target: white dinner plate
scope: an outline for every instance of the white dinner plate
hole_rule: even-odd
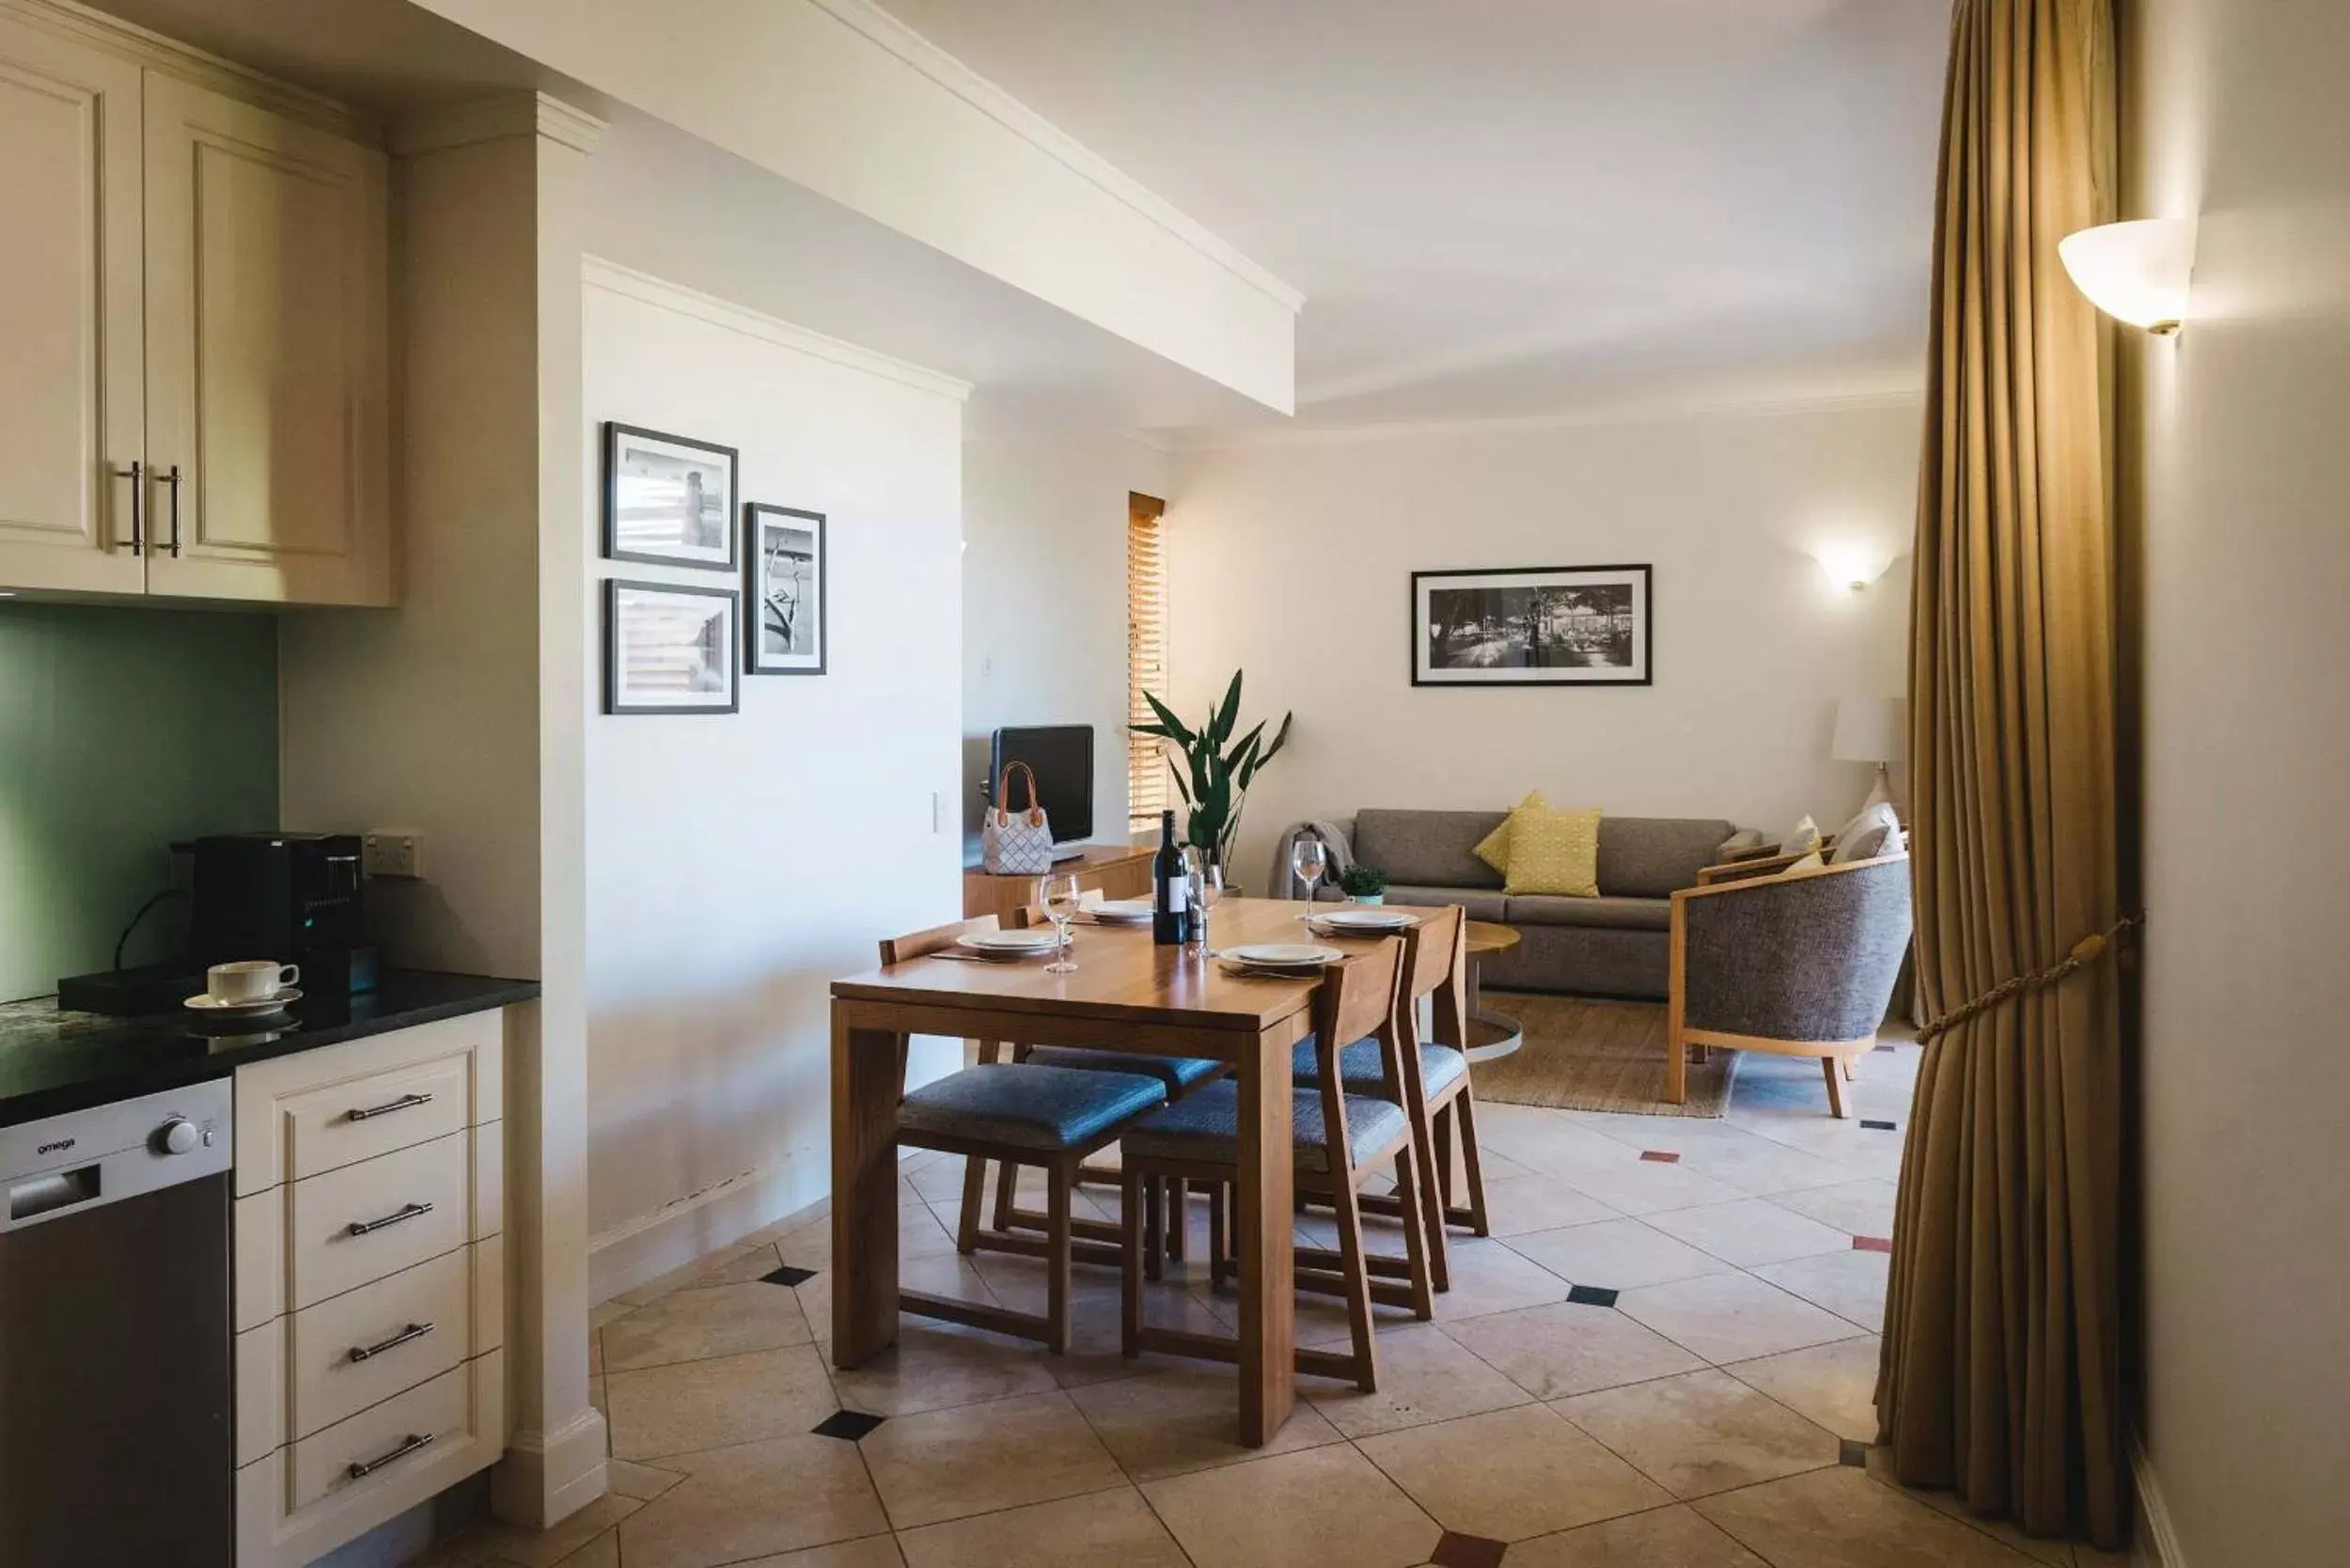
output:
[[[1154,912],[1152,903],[1146,900],[1108,901],[1081,911],[1099,922],[1116,924],[1133,924],[1147,923],[1152,919]]]
[[[957,945],[990,958],[1006,959],[1025,958],[1053,952],[1058,945],[1058,936],[1050,930],[973,933],[958,938]]]
[[[1314,923],[1340,931],[1384,932],[1406,929],[1419,924],[1418,917],[1406,912],[1371,908],[1347,908],[1314,917]]]
[[[227,1001],[215,998],[205,993],[185,998],[183,1005],[192,1011],[219,1015],[258,1014],[281,1009],[302,997],[301,989],[289,987],[269,997],[244,1001]]]
[[[1311,969],[1344,961],[1345,955],[1337,949],[1313,944],[1263,943],[1240,945],[1225,951],[1222,956],[1252,967],[1277,969]]]

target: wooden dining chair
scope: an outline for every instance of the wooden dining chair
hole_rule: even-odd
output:
[[[1345,1295],[1351,1333],[1350,1353],[1301,1348],[1294,1352],[1297,1371],[1349,1380],[1365,1392],[1375,1389],[1377,1375],[1371,1304],[1383,1298],[1363,1247],[1357,1201],[1362,1185],[1391,1161],[1403,1213],[1416,1215],[1423,1170],[1401,1096],[1401,1037],[1394,1024],[1403,971],[1403,942],[1391,937],[1327,970],[1313,995],[1312,1014],[1320,1075],[1315,1087],[1291,1090],[1295,1177],[1301,1188],[1327,1196],[1339,1218],[1335,1279],[1301,1265],[1297,1286]],[[1121,1349],[1130,1357],[1147,1349],[1227,1361],[1239,1359],[1239,1341],[1149,1325],[1144,1311],[1143,1184],[1152,1177],[1198,1181],[1218,1188],[1237,1188],[1239,1177],[1239,1098],[1237,1086],[1226,1079],[1148,1116],[1121,1138],[1124,1189]],[[1378,1094],[1354,1094],[1342,1089],[1339,1041],[1373,1040],[1385,1069]],[[1405,1223],[1409,1304],[1423,1320],[1433,1313],[1426,1235],[1421,1224]],[[1298,1262],[1308,1264],[1312,1249],[1303,1249]]]
[[[1397,1022],[1402,1095],[1421,1168],[1436,1173],[1422,1188],[1418,1222],[1426,1228],[1434,1289],[1449,1290],[1447,1226],[1458,1226],[1480,1237],[1490,1232],[1475,1117],[1475,1103],[1466,1057],[1465,911],[1451,907],[1427,917],[1403,933],[1405,980],[1400,991]],[[1378,1094],[1385,1066],[1377,1041],[1366,1039],[1348,1044],[1340,1057],[1344,1091],[1349,1095]],[[1321,1077],[1319,1037],[1301,1041],[1295,1048],[1294,1081],[1300,1087],[1316,1087]],[[1357,1202],[1361,1212],[1404,1219],[1406,1206],[1400,1191],[1388,1194],[1362,1194]],[[1465,1176],[1465,1203],[1453,1204],[1451,1144],[1457,1127]],[[1429,1040],[1419,1038],[1417,1000],[1430,996],[1434,1023]],[[1373,1259],[1375,1271],[1400,1272],[1402,1260]]]
[[[1211,1059],[1165,1057],[1095,1048],[1018,1045],[1010,1048],[1011,1060],[1088,1070],[1146,1074],[1160,1080],[1171,1104],[1228,1074],[1230,1064]],[[1151,1277],[1157,1278],[1161,1256],[1179,1262],[1184,1258],[1186,1184],[1149,1184],[1145,1235]],[[1016,1204],[1016,1167],[1006,1163],[997,1171],[992,1236],[1021,1231],[1042,1231],[1048,1216]],[[984,1179],[979,1161],[966,1173],[958,1245],[964,1253],[995,1248],[990,1231],[979,1229],[979,1220]],[[1123,1229],[1116,1222],[1077,1219],[1073,1223],[1080,1241],[1117,1247]],[[1089,1165],[1079,1169],[1078,1184],[1119,1187],[1122,1183],[1116,1168]],[[1052,924],[1043,907],[1030,904],[1017,913],[1015,926],[1041,929]],[[1078,1250],[1079,1261],[1116,1262],[1116,1255],[1087,1245]],[[982,1060],[998,1059],[987,1054],[995,1047],[981,1046]],[[1099,904],[1101,895],[1089,893],[1088,902]]]
[[[1042,1341],[1057,1355],[1068,1350],[1073,1266],[1081,1245],[1073,1232],[1071,1200],[1078,1168],[1141,1118],[1166,1102],[1163,1085],[1151,1075],[995,1060],[970,1066],[904,1094],[899,1105],[895,1139],[899,1145],[963,1154],[978,1169],[988,1159],[1040,1167],[1046,1173],[1047,1201],[1043,1235],[992,1238],[990,1248],[1042,1257],[1048,1267],[1047,1312],[1042,1317],[901,1289],[900,1310]],[[880,942],[880,959],[885,968],[944,951],[964,935],[998,929],[996,917],[985,916]],[[1089,1262],[1118,1262],[1116,1246],[1096,1242]]]

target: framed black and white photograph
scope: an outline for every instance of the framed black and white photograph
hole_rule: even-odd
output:
[[[739,707],[737,655],[739,599],[734,589],[686,585],[607,580],[604,624],[604,713],[616,714],[734,713]]]
[[[826,666],[825,607],[825,516],[820,513],[752,502],[744,508],[745,601],[749,616],[745,644],[745,669],[752,674],[823,674]]]
[[[614,422],[604,423],[603,553],[607,559],[732,571],[736,567],[735,530],[738,453],[732,448]]]
[[[1645,685],[1651,682],[1652,627],[1650,566],[1622,566],[1416,572],[1411,575],[1414,685]]]

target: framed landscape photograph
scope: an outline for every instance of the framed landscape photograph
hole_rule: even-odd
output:
[[[603,555],[609,559],[732,571],[737,564],[734,526],[738,461],[736,449],[608,421],[603,425]]]
[[[825,609],[825,516],[820,513],[752,502],[744,508],[745,601],[749,615],[745,643],[745,669],[752,674],[823,674],[826,666]]]
[[[1412,575],[1413,685],[1645,685],[1651,683],[1651,566],[1622,566],[1415,572]]]
[[[734,713],[739,705],[737,649],[739,599],[734,589],[674,584],[607,580],[604,625],[604,713],[615,714]]]

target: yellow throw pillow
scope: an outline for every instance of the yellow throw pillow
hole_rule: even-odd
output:
[[[1585,898],[1598,897],[1596,872],[1601,809],[1556,810],[1540,807],[1514,812],[1505,890],[1510,895],[1543,894]]]
[[[1546,803],[1539,791],[1529,792],[1519,805],[1488,835],[1474,848],[1473,853],[1497,874],[1508,876],[1512,824],[1519,813],[1533,809],[1547,809]]]

